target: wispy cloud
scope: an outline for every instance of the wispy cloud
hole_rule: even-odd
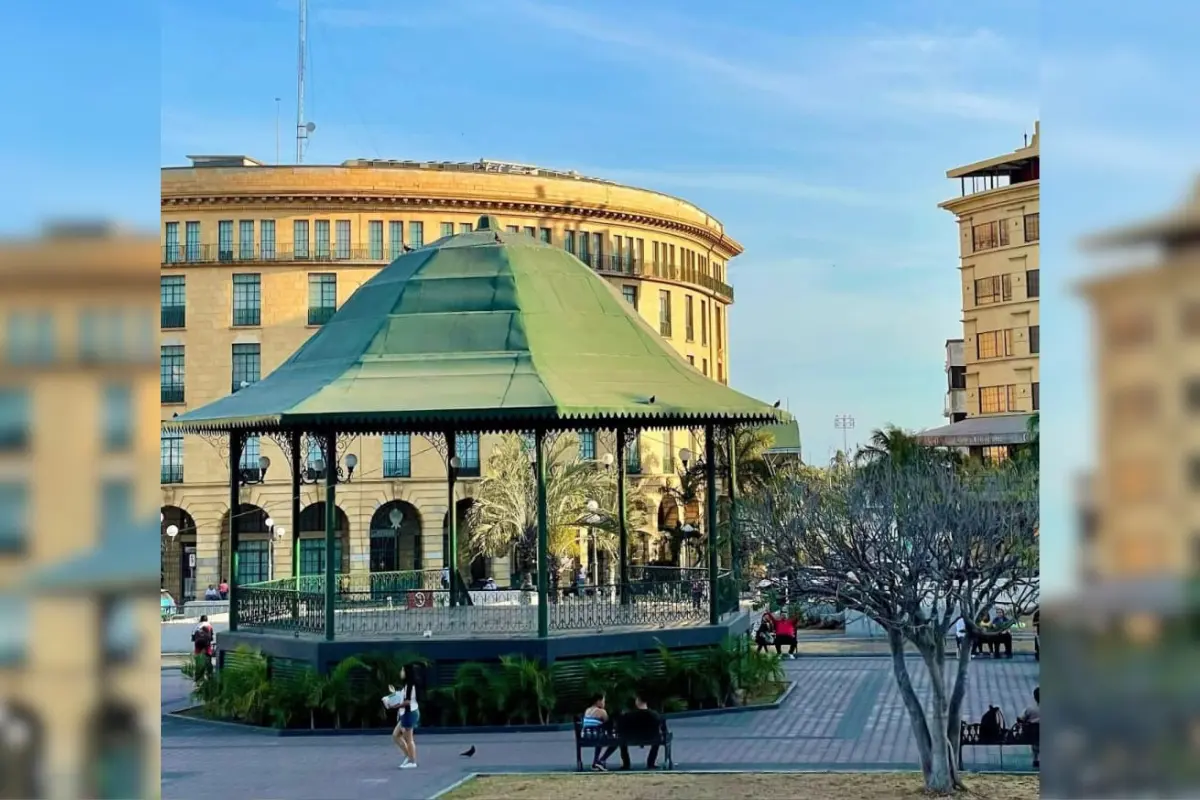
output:
[[[627,19],[617,21],[563,6],[531,0],[499,0],[507,13],[518,14],[531,23],[601,46],[599,53],[642,60],[652,73],[670,68],[720,82],[728,88],[751,93],[789,111],[811,114],[838,112],[860,117],[921,113],[981,122],[1027,123],[1037,112],[1032,93],[1004,96],[968,88],[954,73],[981,63],[992,63],[998,73],[1021,62],[1014,45],[989,30],[947,35],[915,34],[878,37],[867,34],[859,38],[832,37],[823,41],[797,37],[792,48],[780,48],[778,39],[759,49],[754,42],[739,42],[743,52],[791,50],[790,58],[768,61],[714,54],[729,51],[687,42],[681,32],[687,30],[685,23],[664,26],[677,33],[670,37],[643,35],[636,31],[665,29],[661,19],[651,26]],[[1030,60],[1030,78],[1035,74]]]

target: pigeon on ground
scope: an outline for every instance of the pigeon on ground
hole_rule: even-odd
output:
[[[469,749],[461,753],[459,756],[469,758],[474,756],[476,752],[476,747],[472,745]]]

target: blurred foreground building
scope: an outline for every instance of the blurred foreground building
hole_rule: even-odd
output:
[[[159,780],[159,624],[155,602],[154,516],[157,488],[149,478],[158,447],[154,410],[158,404],[153,365],[156,338],[153,284],[154,240],[98,226],[74,226],[51,229],[44,237],[0,243],[0,797],[146,797]]]
[[[1040,406],[1039,240],[1040,236],[1040,127],[1036,122],[1033,135],[1022,147],[1013,152],[949,170],[946,177],[959,180],[960,196],[938,205],[955,215],[959,230],[960,254],[958,269],[962,295],[963,392],[961,406],[947,409],[951,424],[921,433],[917,438],[929,445],[969,448],[972,453],[995,461],[1007,457],[1011,447],[1030,441],[1029,418]],[[947,402],[955,399],[953,386]]]
[[[1097,579],[1128,579],[1186,575],[1200,567],[1200,254],[1194,243],[1200,239],[1200,187],[1198,183],[1191,197],[1174,214],[1144,224],[1097,236],[1089,244],[1093,250],[1148,249],[1154,253],[1148,264],[1130,264],[1128,270],[1092,279],[1082,288],[1092,310],[1096,396],[1097,461],[1092,506],[1096,510],[1088,560]]]

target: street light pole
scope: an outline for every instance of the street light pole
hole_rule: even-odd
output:
[[[834,423],[834,428],[842,431],[843,443],[843,452],[848,460],[849,459],[848,446],[848,431],[855,428],[855,420],[853,416],[845,414],[835,416]]]

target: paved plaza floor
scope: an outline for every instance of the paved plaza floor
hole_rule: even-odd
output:
[[[168,800],[205,796],[336,800],[358,798],[426,799],[472,772],[574,770],[573,740],[570,732],[473,735],[418,734],[419,769],[399,771],[400,755],[386,736],[272,737],[163,717],[162,796]],[[673,723],[677,770],[913,769],[917,760],[905,711],[892,679],[890,658],[810,657],[784,662],[789,678],[798,684],[783,706],[776,710],[689,719]],[[1038,678],[1038,665],[1030,659],[981,660],[973,664],[964,715],[977,721],[990,703],[1001,707],[1010,723],[1029,702]],[[162,671],[163,712],[184,706],[189,685],[175,670]],[[968,748],[964,755],[968,769],[995,769],[1001,765],[997,748]],[[1007,748],[1003,755],[1004,769],[1027,769],[1031,763],[1028,748]],[[918,662],[909,662],[919,692],[929,689]],[[476,757],[468,760],[457,755],[471,745],[478,747]]]

